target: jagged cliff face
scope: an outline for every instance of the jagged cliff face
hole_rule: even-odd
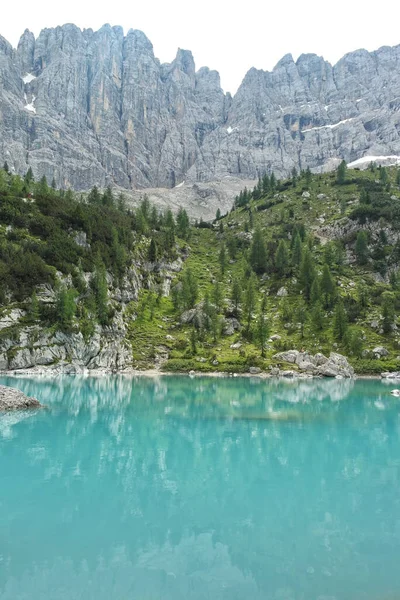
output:
[[[172,64],[161,64],[154,56],[152,45],[142,32],[130,30],[125,38],[121,28],[105,26],[96,32],[66,26],[43,30],[37,39],[27,30],[15,50],[0,36],[0,161],[5,161],[17,172],[24,173],[31,165],[36,176],[45,175],[60,186],[84,190],[94,185],[116,185],[125,188],[174,187],[183,182],[199,182],[219,180],[229,176],[252,179],[269,170],[285,176],[293,168],[330,169],[341,159],[351,162],[365,155],[400,155],[400,47],[384,48],[372,53],[362,50],[347,55],[334,66],[315,55],[302,55],[295,63],[290,55],[285,56],[271,73],[250,69],[234,98],[222,91],[218,73],[205,67],[196,72],[191,52],[180,50]]]

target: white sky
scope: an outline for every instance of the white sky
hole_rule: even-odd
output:
[[[172,62],[178,47],[191,50],[198,68],[206,66],[219,71],[223,88],[234,93],[251,66],[270,71],[284,54],[292,53],[295,61],[301,53],[314,52],[334,63],[345,53],[360,48],[373,50],[383,45],[400,45],[400,31],[399,27],[400,7],[398,0],[382,0],[379,4],[342,0],[324,3],[317,0],[294,0],[269,2],[261,0],[200,0],[97,0],[93,2],[86,0],[20,0],[8,3],[1,15],[0,34],[15,46],[24,29],[28,28],[37,36],[42,28],[72,22],[80,27],[97,29],[105,23],[124,26],[125,34],[130,28],[141,29],[153,43],[155,54],[162,62]]]

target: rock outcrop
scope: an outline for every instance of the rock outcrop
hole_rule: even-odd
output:
[[[34,398],[29,397],[17,389],[6,386],[0,385],[0,413],[5,412],[17,410],[24,410],[34,408],[39,408],[42,406],[39,401]]]
[[[313,54],[304,54],[295,62],[290,54],[282,58],[272,72],[250,69],[234,98],[223,92],[217,72],[204,67],[196,71],[192,53],[179,49],[172,64],[161,64],[154,55],[152,44],[142,32],[131,29],[125,37],[121,27],[103,26],[98,32],[69,24],[42,31],[37,39],[26,30],[15,50],[0,36],[0,162],[6,161],[15,172],[25,173],[30,165],[36,177],[44,175],[59,186],[83,190],[108,184],[128,189],[164,187],[178,191],[183,184],[193,201],[214,202],[218,194],[201,187],[204,182],[220,181],[225,185],[228,177],[251,180],[272,169],[279,175],[286,175],[294,168],[331,169],[342,159],[351,162],[366,156],[382,156],[393,162],[400,156],[400,47],[383,47],[372,53],[362,50],[347,54],[335,66]],[[184,195],[178,203],[186,204]]]
[[[296,350],[290,350],[275,354],[273,358],[278,364],[285,363],[296,365],[298,371],[290,370],[280,370],[274,375],[279,375],[287,377],[293,377],[299,372],[314,376],[345,378],[350,378],[354,376],[354,370],[349,363],[346,357],[338,353],[332,352],[328,358],[320,353],[313,355],[306,352],[300,352]]]

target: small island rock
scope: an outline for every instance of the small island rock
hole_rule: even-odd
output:
[[[10,411],[17,410],[23,410],[33,408],[39,408],[42,406],[39,401],[34,398],[26,396],[24,393],[17,389],[6,386],[0,385],[0,412]]]

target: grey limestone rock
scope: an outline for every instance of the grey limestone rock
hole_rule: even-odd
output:
[[[17,410],[24,410],[34,408],[40,408],[41,404],[34,398],[27,396],[19,390],[11,387],[0,385],[0,413],[5,412]]]
[[[142,31],[130,30],[125,37],[122,28],[105,25],[97,31],[80,29],[71,23],[60,27],[44,29],[37,38],[26,29],[16,49],[0,36],[0,163],[6,160],[13,171],[24,174],[31,165],[36,179],[44,175],[59,186],[81,190],[109,185],[129,190],[165,188],[170,190],[169,203],[173,206],[189,204],[193,214],[211,214],[210,205],[226,209],[225,191],[236,179],[250,181],[267,171],[286,176],[294,166],[299,170],[308,166],[316,172],[333,168],[343,159],[350,163],[367,156],[386,156],[389,162],[400,155],[400,46],[381,48],[374,52],[360,50],[347,54],[334,66],[315,54],[303,54],[295,62],[290,54],[282,58],[271,72],[250,68],[234,98],[222,91],[218,73],[206,67],[196,70],[191,51],[180,49],[171,64],[161,64],[154,54],[152,44]]]

